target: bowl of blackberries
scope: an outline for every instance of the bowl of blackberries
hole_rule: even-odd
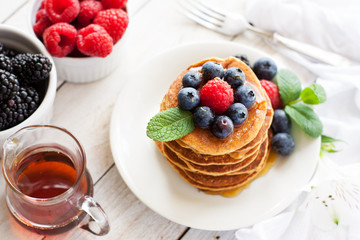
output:
[[[40,41],[31,35],[24,32],[14,27],[2,24],[0,27],[0,144],[9,136],[21,128],[29,125],[49,123],[52,113],[52,108],[56,92],[57,78],[56,70],[52,59]]]
[[[32,0],[30,6],[28,26],[31,33],[39,39],[45,46],[47,50],[52,56],[57,67],[58,78],[64,80],[75,83],[86,83],[101,79],[108,75],[116,69],[120,62],[120,58],[124,44],[125,33],[129,22],[127,0],[93,0],[89,1],[73,0]]]

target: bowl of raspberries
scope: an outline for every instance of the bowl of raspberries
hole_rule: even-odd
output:
[[[129,20],[127,9],[127,0],[33,0],[31,4],[29,25],[33,33],[44,45],[53,58],[57,68],[58,78],[66,81],[80,83],[91,82],[102,78],[108,75],[115,70],[119,63],[118,59],[121,53],[121,49],[124,44],[125,33],[128,26]]]
[[[33,36],[22,31],[14,27],[6,25],[0,25],[0,144],[12,134],[21,128],[29,125],[49,123],[52,113],[52,108],[56,92],[57,82],[57,73],[52,58],[48,53],[40,41]]]

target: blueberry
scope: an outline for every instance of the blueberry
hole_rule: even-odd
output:
[[[248,111],[246,107],[241,103],[235,103],[231,105],[226,112],[226,115],[233,121],[234,125],[238,125],[244,122],[248,115]]]
[[[191,87],[196,89],[200,86],[201,82],[201,74],[198,72],[188,72],[183,76],[182,81],[183,87]]]
[[[196,89],[189,87],[187,87],[180,90],[177,96],[178,102],[180,107],[185,110],[191,110],[198,106],[200,102],[200,99],[198,91]]]
[[[281,155],[289,155],[293,150],[295,146],[294,140],[293,140],[292,136],[287,133],[278,133],[274,135],[271,141],[271,145],[273,150],[277,153]]]
[[[234,89],[245,83],[245,76],[244,72],[240,69],[236,67],[232,67],[228,69],[227,70],[224,75],[224,80]]]
[[[289,133],[291,129],[291,121],[290,119],[283,109],[276,109],[274,112],[272,124],[271,126],[274,133],[274,134],[282,132],[287,133]]]
[[[268,80],[272,80],[275,75],[276,75],[277,71],[277,66],[275,62],[271,59],[266,57],[258,59],[254,64],[253,67],[254,74],[255,73],[259,80],[264,79]]]
[[[211,132],[217,137],[223,139],[229,136],[232,132],[234,128],[234,126],[232,120],[227,116],[222,115],[217,117],[216,117],[212,125]]]
[[[248,55],[242,54],[237,54],[236,53],[235,58],[241,59],[240,60],[249,66],[250,66],[250,62],[247,56]]]
[[[195,109],[193,114],[194,120],[195,125],[196,125],[202,128],[206,128],[210,126],[213,122],[215,117],[215,115],[214,111],[210,108],[206,106],[200,106]]]
[[[202,66],[201,71],[203,78],[203,79],[205,83],[210,80],[214,79],[215,77],[222,78],[223,78],[224,74],[224,70],[221,64],[218,63],[213,61],[208,61]]]
[[[245,107],[250,108],[254,103],[256,99],[256,96],[254,90],[248,86],[244,85],[240,85],[234,92],[234,101],[237,102],[242,103]]]

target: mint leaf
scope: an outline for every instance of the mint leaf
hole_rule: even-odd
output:
[[[170,108],[155,115],[149,122],[147,126],[147,136],[155,141],[159,141],[163,142],[175,140],[180,138],[188,134],[194,130],[193,116],[191,112],[183,110],[178,107],[173,107],[175,108]]]
[[[305,103],[308,104],[318,104],[322,103],[326,101],[326,93],[324,89],[321,85],[314,83],[308,87],[303,90],[300,95],[301,100]]]
[[[298,99],[300,95],[302,89],[300,80],[299,79],[296,75],[289,70],[285,69],[280,69],[277,73],[273,80],[278,86],[279,90],[280,96],[284,104],[286,105],[289,103]]]
[[[306,105],[305,104],[297,103],[298,104],[289,105],[285,106],[285,111],[289,116],[296,124],[300,126],[301,129],[307,134],[313,137],[318,137],[321,135],[323,127],[322,123],[317,115],[314,111],[313,109]]]

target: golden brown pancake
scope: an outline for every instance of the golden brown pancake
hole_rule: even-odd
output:
[[[238,159],[234,158],[227,154],[221,155],[214,155],[216,156],[208,155],[203,155],[196,153],[190,149],[184,148],[179,145],[176,141],[170,141],[172,142],[167,142],[165,143],[168,148],[169,148],[179,156],[179,158],[184,159],[182,160],[188,161],[194,164],[201,165],[209,166],[212,165],[229,165],[236,164],[244,160],[244,158],[248,157],[252,155],[257,151],[260,146],[256,148],[251,149],[248,153],[243,155],[244,157]]]
[[[253,172],[247,173],[243,173],[232,175],[213,176],[202,174],[192,172],[184,170],[183,170],[188,177],[194,181],[204,186],[210,187],[215,189],[219,189],[221,190],[230,186],[240,185],[244,183],[253,173],[260,172],[265,164],[266,160],[264,156],[267,154],[268,147],[267,142],[269,141],[265,141],[265,143],[261,149],[262,149],[259,153],[256,159],[256,167]]]
[[[178,106],[177,97],[178,92],[182,89],[182,78],[185,73],[191,71],[200,72],[203,64],[208,61],[214,61],[219,63],[226,69],[233,67],[238,67],[244,71],[246,79],[245,84],[250,86],[254,91],[256,95],[256,102],[248,110],[248,117],[241,125],[235,126],[233,132],[225,139],[220,139],[214,136],[209,129],[203,129],[195,126],[194,131],[179,139],[167,142],[156,142],[157,147],[171,166],[178,172],[181,177],[191,185],[203,191],[216,194],[231,193],[235,190],[238,192],[256,178],[263,169],[266,164],[270,147],[271,131],[269,131],[273,115],[273,111],[270,100],[252,70],[244,63],[232,57],[226,59],[212,58],[201,61],[190,66],[179,74],[175,80],[170,86],[162,101],[160,108],[161,111]]]
[[[256,170],[250,173],[247,173],[235,175],[213,176],[192,173],[183,169],[174,163],[164,151],[163,143],[156,142],[159,149],[163,154],[165,158],[174,169],[179,173],[182,178],[190,184],[199,189],[205,191],[210,191],[214,193],[221,193],[225,191],[230,191],[238,188],[248,183],[254,179],[261,171],[264,167],[269,153],[269,145],[266,140],[265,145],[259,153],[256,160],[260,163],[256,169]]]
[[[229,174],[233,172],[237,172],[241,170],[241,169],[245,169],[249,164],[250,166],[257,156],[257,152],[250,156],[241,160],[240,162],[233,164],[224,164],[198,165],[180,158],[176,153],[171,149],[167,147],[166,143],[162,143],[164,144],[164,152],[171,160],[174,164],[183,169],[188,171],[197,172],[210,175],[217,176],[225,174]]]
[[[186,145],[191,147],[193,150],[202,154],[215,155],[220,155],[227,154],[239,149],[249,143],[255,138],[263,124],[267,112],[268,106],[267,102],[264,96],[262,88],[256,76],[248,66],[235,58],[231,57],[224,60],[217,58],[213,58],[201,61],[191,66],[185,71],[178,75],[174,82],[171,85],[165,96],[165,104],[162,104],[162,110],[178,106],[177,97],[178,92],[182,89],[182,78],[185,73],[195,68],[197,72],[200,71],[200,67],[207,61],[215,61],[221,64],[226,69],[232,67],[239,67],[245,74],[246,80],[245,84],[250,86],[254,91],[256,95],[256,101],[252,107],[248,109],[248,117],[240,126],[236,127],[231,135],[225,139],[220,139],[214,136],[209,130],[196,127],[195,130],[177,141],[177,142],[181,141]]]

